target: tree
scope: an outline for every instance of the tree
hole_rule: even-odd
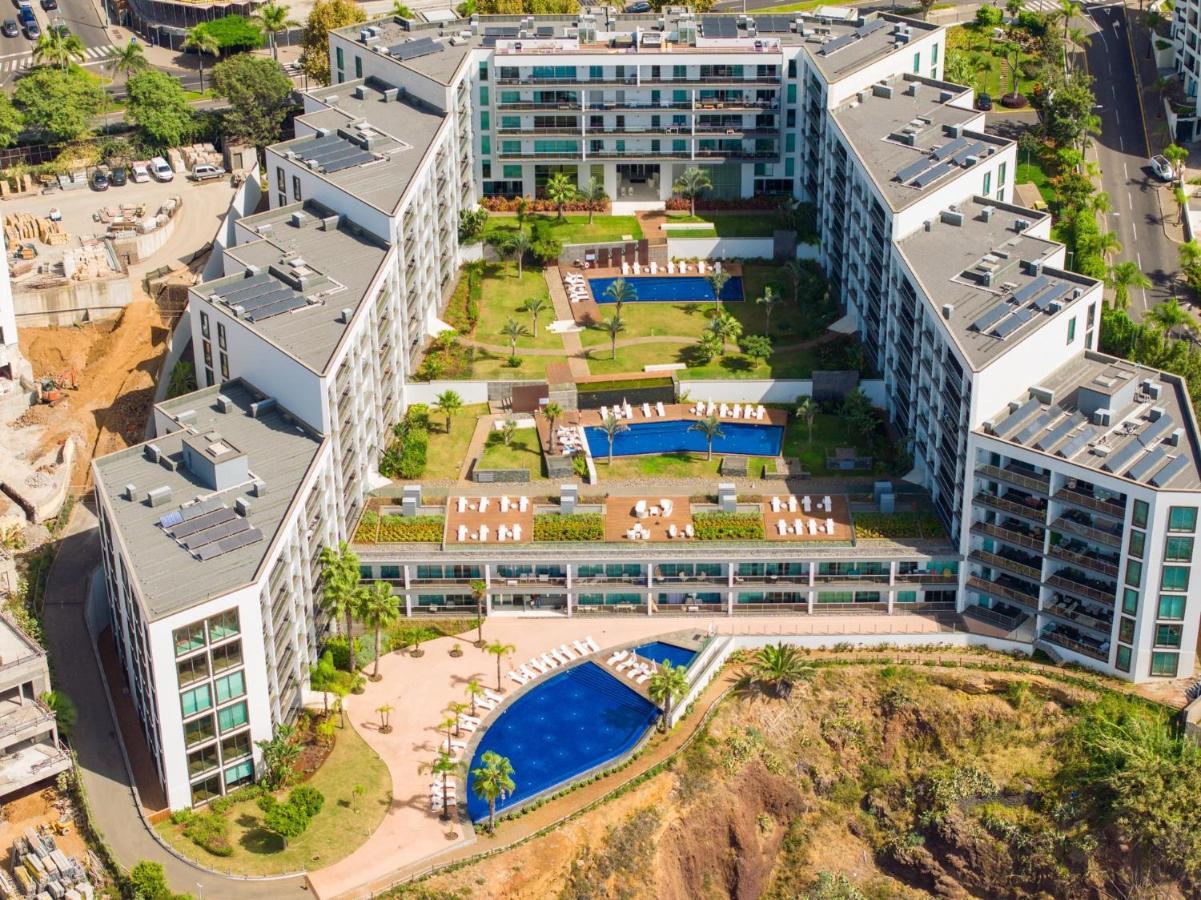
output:
[[[916,0],[916,4],[915,4],[921,13],[923,20],[927,20],[930,12],[937,0]]]
[[[262,779],[269,790],[276,790],[287,786],[295,775],[294,768],[302,749],[298,741],[295,727],[284,722],[276,726],[274,737],[255,742],[261,751],[262,763]]]
[[[1104,259],[1122,252],[1122,245],[1115,232],[1111,231],[1107,231],[1098,235],[1095,247],[1095,252],[1100,254]]]
[[[456,391],[448,389],[437,395],[432,408],[442,411],[446,418],[446,433],[450,433],[453,415],[464,407],[462,398]]]
[[[1059,0],[1059,9],[1056,14],[1062,19],[1063,25],[1063,40],[1065,47],[1069,44],[1071,21],[1076,17],[1084,13],[1084,8],[1075,0]]]
[[[792,259],[784,264],[783,269],[784,273],[789,280],[792,288],[792,297],[794,305],[798,303],[799,287],[806,274],[806,272],[799,260]]]
[[[536,339],[538,335],[538,315],[549,307],[549,299],[540,295],[535,295],[534,297],[528,298],[524,305],[524,310],[531,314],[533,337]]]
[[[506,244],[507,254],[516,262],[518,279],[522,277],[525,254],[530,249],[531,241],[529,234],[522,229],[520,229],[509,238]]]
[[[516,358],[516,349],[518,341],[522,338],[530,335],[529,330],[523,325],[517,322],[510,317],[499,332],[500,335],[508,340],[510,345],[510,358]]]
[[[0,91],[0,147],[7,147],[15,144],[24,127],[24,115],[13,105],[12,98],[6,93]]]
[[[135,900],[171,900],[174,896],[167,883],[163,866],[159,863],[143,860],[135,864],[130,871],[128,878],[129,891]]]
[[[342,540],[337,548],[329,546],[323,547],[320,555],[322,596],[322,609],[333,618],[343,617],[346,637],[349,650],[349,671],[354,675],[357,663],[352,628],[360,580],[359,559],[346,542]]]
[[[556,172],[550,176],[545,185],[545,194],[557,207],[557,218],[561,220],[564,218],[563,207],[566,203],[575,199],[578,193],[577,188],[568,175],[563,172]]]
[[[1147,323],[1158,329],[1169,337],[1173,336],[1173,332],[1179,329],[1191,335],[1198,331],[1198,323],[1186,309],[1181,306],[1177,298],[1173,297],[1156,305],[1149,310],[1145,317]]]
[[[340,679],[333,660],[332,651],[327,650],[321,655],[316,666],[310,668],[310,689],[321,692],[323,696],[324,714],[329,715],[328,695],[333,689],[334,684]]]
[[[407,19],[411,19],[415,18],[413,11],[406,5],[399,0],[395,0],[391,12],[392,15]]]
[[[1194,292],[1201,293],[1201,246],[1195,240],[1181,244],[1178,251],[1179,261],[1183,276]]]
[[[715,307],[714,309],[715,315],[720,313],[722,308],[722,291],[730,279],[730,275],[724,271],[715,271],[707,277],[714,296]]]
[[[615,315],[620,319],[623,303],[632,302],[637,299],[637,290],[628,280],[619,277],[610,283],[603,292],[603,296],[615,304]]]
[[[805,422],[808,434],[807,439],[808,443],[812,444],[812,434],[813,426],[816,414],[816,406],[811,396],[806,396],[798,398],[795,413],[798,419]]]
[[[673,666],[670,660],[664,660],[651,676],[647,685],[650,699],[661,706],[662,712],[659,723],[660,730],[665,732],[675,703],[687,693],[689,687],[685,665]]]
[[[40,699],[55,715],[56,724],[61,735],[69,739],[77,718],[77,711],[75,706],[68,695],[59,691],[50,690],[42,694]]]
[[[981,29],[990,29],[1000,25],[1003,20],[1003,14],[1000,8],[986,4],[976,10],[974,24]]]
[[[442,810],[440,816],[444,821],[449,820],[449,790],[451,778],[459,773],[460,766],[446,749],[440,749],[434,761],[426,763],[422,763],[419,767],[419,771],[433,775],[442,783]]]
[[[289,7],[284,4],[268,2],[258,8],[252,16],[251,21],[259,27],[267,36],[273,59],[278,63],[278,51],[276,37],[278,32],[297,27],[301,24],[289,16]]]
[[[602,421],[600,427],[604,430],[608,443],[608,463],[612,466],[613,456],[613,447],[614,441],[617,435],[629,430],[626,424],[609,412]]]
[[[766,685],[779,699],[788,696],[794,684],[800,681],[811,680],[815,673],[814,667],[804,661],[798,648],[781,643],[766,646],[757,651],[751,663],[751,673],[755,680]]]
[[[689,167],[683,171],[673,186],[674,191],[690,202],[690,214],[695,217],[695,201],[705,190],[713,188],[708,174],[700,167]]]
[[[517,428],[517,421],[511,415],[502,421],[500,431],[501,441],[504,447],[510,447]]]
[[[490,654],[496,656],[497,674],[497,691],[502,691],[501,670],[501,664],[503,657],[514,653],[516,649],[514,645],[497,641],[495,641],[487,645],[486,651]]]
[[[371,677],[374,682],[379,680],[379,661],[381,654],[382,629],[396,622],[400,614],[399,598],[393,593],[391,585],[381,580],[360,589],[357,614],[358,619],[374,629],[375,643],[375,658]]]
[[[236,53],[256,49],[264,45],[266,39],[262,29],[252,20],[240,15],[233,14],[207,21],[198,26],[209,32],[216,40],[222,52]]]
[[[310,819],[302,805],[289,801],[282,803],[276,803],[270,806],[263,818],[263,824],[266,829],[278,835],[281,839],[285,848],[290,840],[302,835],[309,825]]]
[[[128,79],[126,87],[128,95],[127,118],[137,126],[145,143],[156,148],[175,147],[189,142],[195,130],[195,118],[178,79],[157,70],[139,71]]]
[[[841,405],[841,414],[848,428],[853,432],[866,438],[874,432],[877,422],[873,407],[869,399],[860,388],[856,388],[845,396]]]
[[[1183,179],[1184,168],[1189,156],[1188,150],[1174,143],[1165,147],[1162,154],[1168,161],[1171,166],[1174,179],[1178,181]]]
[[[18,81],[13,96],[14,104],[22,111],[26,127],[44,132],[52,140],[66,142],[78,140],[91,133],[91,122],[101,111],[106,100],[99,79],[77,65],[64,69],[42,67],[36,68]]]
[[[943,73],[944,80],[955,84],[969,86],[974,82],[978,68],[970,56],[962,50],[952,50],[947,52]]]
[[[773,347],[771,339],[765,335],[747,335],[741,339],[739,345],[742,352],[748,357],[760,360],[766,360],[772,355]]]
[[[623,321],[619,314],[602,321],[602,328],[608,333],[611,343],[611,359],[616,359],[616,345],[618,336],[625,328]]]
[[[307,75],[323,84],[329,84],[331,79],[328,44],[328,36],[330,31],[366,21],[366,13],[352,0],[317,0],[306,19],[302,42],[301,66]]]
[[[586,188],[579,191],[579,198],[587,204],[590,226],[593,222],[594,213],[608,198],[601,180],[593,177]]]
[[[1138,287],[1145,289],[1152,286],[1151,280],[1142,272],[1134,261],[1123,261],[1111,266],[1105,283],[1114,291],[1113,300],[1114,306],[1119,309],[1126,309],[1129,305],[1129,293],[1131,288]]]
[[[458,737],[461,733],[461,717],[469,708],[468,704],[458,701],[452,701],[446,706],[449,717],[454,719],[454,735]]]
[[[553,401],[551,401],[546,404],[543,411],[548,420],[551,445],[552,450],[554,449],[555,439],[555,428],[557,420],[562,416],[563,412],[561,405]]]
[[[469,680],[465,688],[465,693],[469,700],[470,706],[470,714],[474,717],[477,713],[477,702],[480,697],[484,695],[485,690],[479,680],[474,678]]]
[[[183,44],[184,49],[193,50],[197,53],[199,66],[200,91],[204,93],[204,59],[206,55],[219,56],[221,51],[220,45],[216,37],[202,24],[188,29]]]
[[[474,645],[478,648],[483,648],[487,645],[482,634],[482,626],[484,618],[485,605],[485,601],[487,594],[487,585],[485,581],[477,579],[472,581],[470,586],[473,598],[476,604],[477,622],[477,639]]]
[[[712,460],[714,438],[724,437],[724,433],[721,428],[721,420],[717,414],[712,414],[693,422],[687,430],[701,432],[706,439],[708,451],[707,459]]]
[[[472,789],[474,794],[481,799],[487,801],[489,808],[489,816],[488,829],[490,833],[494,831],[496,802],[515,792],[514,770],[510,760],[489,749],[481,757],[481,765],[472,770]]]
[[[115,46],[108,57],[108,62],[115,75],[123,75],[128,78],[134,74],[147,68],[149,64],[146,59],[143,44],[131,40],[123,46]]]
[[[53,27],[47,29],[40,34],[33,47],[33,58],[36,64],[54,66],[65,70],[73,63],[83,61],[86,57],[85,49],[81,38],[63,28]]]
[[[277,61],[247,54],[238,54],[216,65],[213,70],[213,86],[216,94],[227,99],[230,105],[222,117],[223,132],[229,137],[263,147],[279,140],[284,122],[291,106],[292,84]]]
[[[1094,111],[1096,99],[1091,89],[1091,77],[1078,73],[1069,81],[1048,85],[1044,95],[1042,114],[1044,133],[1055,145],[1083,152],[1091,136],[1099,133],[1100,121]],[[1090,181],[1090,195],[1093,189]]]
[[[770,325],[771,315],[775,305],[779,299],[773,287],[769,285],[764,288],[764,294],[756,299],[756,303],[762,306],[764,310],[765,325],[764,332],[765,337],[770,333]]]
[[[742,330],[741,322],[728,312],[723,311],[710,321],[707,330],[719,344],[720,348],[719,355],[724,355],[726,342],[735,341],[740,337]]]

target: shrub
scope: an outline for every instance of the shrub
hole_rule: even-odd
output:
[[[410,427],[414,427],[428,429],[430,422],[430,410],[428,404],[422,403],[415,403],[410,405],[406,412],[405,421]]]
[[[194,843],[212,855],[227,857],[233,854],[233,848],[228,839],[228,823],[224,817],[213,810],[205,814],[195,815],[184,827],[184,834]]]
[[[738,513],[703,512],[695,515],[693,521],[696,539],[701,540],[760,540],[764,538],[763,518],[758,514]]]
[[[990,28],[998,26],[1003,22],[1003,13],[1001,9],[994,6],[985,5],[977,9],[975,16],[975,24],[981,28]]]
[[[346,638],[342,635],[334,635],[327,640],[322,651],[330,653],[335,669],[342,671],[349,670],[349,651]],[[356,637],[355,642],[356,654],[359,648],[360,641]]]
[[[533,526],[533,540],[538,541],[603,541],[604,533],[603,517],[598,513],[563,515],[554,513],[535,515]]]
[[[557,261],[562,252],[562,243],[557,239],[548,237],[537,240],[531,244],[530,252],[541,265],[548,265]]]
[[[309,785],[301,785],[291,791],[288,802],[295,804],[310,818],[314,817],[321,811],[324,801],[324,796],[319,790]]]
[[[469,263],[464,268],[464,276],[459,280],[448,304],[445,316],[446,322],[454,327],[459,334],[470,334],[477,324],[479,316],[479,302],[482,291],[482,263]]]
[[[482,236],[488,217],[488,211],[483,208],[462,210],[460,215],[459,232],[460,243],[474,243]]]
[[[945,536],[941,524],[937,517],[929,513],[899,513],[889,514],[864,512],[854,514],[854,524],[856,537],[860,539],[936,539]]]
[[[492,212],[515,212],[521,199],[525,199],[526,208],[529,213],[545,212],[557,212],[559,206],[551,201],[541,198],[503,197],[493,196],[482,198],[481,205],[486,209]],[[589,204],[585,201],[579,200],[564,203],[562,207],[564,212],[587,212]],[[610,208],[609,201],[604,202],[595,206],[595,211],[599,213],[607,212]]]
[[[278,803],[277,799],[271,793],[263,793],[256,802],[257,806],[262,812],[267,813]]]
[[[382,456],[379,465],[380,474],[389,478],[412,479],[420,477],[424,472],[427,460],[429,411],[425,404],[414,404],[407,412],[405,421],[399,424],[394,430],[395,439]]]

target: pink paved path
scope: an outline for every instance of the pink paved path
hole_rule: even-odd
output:
[[[456,824],[457,840],[447,840],[448,827],[429,808],[429,776],[418,773],[419,764],[433,759],[440,734],[435,730],[450,702],[465,700],[464,686],[474,677],[493,690],[497,687],[495,658],[473,647],[474,630],[462,640],[443,638],[423,644],[425,655],[419,659],[393,652],[380,660],[381,682],[368,682],[365,694],[351,697],[349,717],[354,727],[387,764],[392,775],[393,804],[380,826],[361,848],[343,860],[308,876],[314,895],[324,899],[364,895],[366,886],[379,891],[397,870],[407,868],[475,837],[470,829]],[[591,635],[604,649],[680,631],[705,633],[711,627],[719,634],[849,635],[935,633],[941,630],[935,621],[918,615],[876,616],[830,616],[806,617],[685,617],[560,618],[492,617],[484,624],[484,638],[514,645],[517,651],[502,663],[502,673],[549,648]],[[377,707],[392,704],[392,734],[379,733]],[[509,696],[517,684],[504,677],[501,692]],[[465,654],[453,659],[447,651],[458,642]]]

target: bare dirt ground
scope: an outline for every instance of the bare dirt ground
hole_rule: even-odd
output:
[[[56,788],[39,786],[19,794],[2,804],[2,817],[0,821],[0,852],[6,858],[15,841],[28,828],[49,827],[59,848],[69,856],[84,860],[87,853],[87,846],[73,822],[69,821],[71,807],[68,801],[60,796]],[[64,830],[60,835],[55,827],[64,818],[68,819]],[[67,810],[65,818],[62,810]]]

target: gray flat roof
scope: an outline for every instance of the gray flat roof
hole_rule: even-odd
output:
[[[1053,319],[1073,314],[1074,302],[1098,284],[1093,279],[1040,265],[1062,247],[1059,243],[1032,236],[1024,229],[1049,217],[1045,214],[976,196],[933,218],[929,230],[919,229],[895,245],[974,371],[981,369]],[[1028,223],[1020,231],[1017,223]]]
[[[303,285],[294,291],[310,302],[260,320],[253,310],[238,316],[244,324],[317,373],[324,373],[349,324],[341,315],[344,309],[357,310],[388,254],[388,247],[341,216],[335,229],[324,226],[323,217],[335,215],[316,203],[293,204],[239,220],[241,226],[260,233],[260,238],[226,249],[226,259],[259,273],[259,280],[278,270],[286,279],[271,278],[271,287],[282,289],[291,286],[286,282],[299,267],[305,271]],[[200,284],[193,289],[194,294],[228,310],[241,299],[240,286],[249,279],[244,273]]]
[[[1009,145],[1010,141],[993,135],[967,130],[965,125],[979,118],[981,113],[951,105],[950,101],[965,94],[966,88],[907,75],[886,85],[876,85],[833,111],[834,120],[854,149],[891,209],[900,210],[919,200],[922,196],[971,168],[981,159]]]
[[[316,130],[326,130],[331,138],[341,132],[362,132],[364,124],[372,137],[370,149],[375,159],[334,171],[314,169],[332,184],[387,214],[393,213],[421,164],[445,118],[443,114],[404,95],[391,99],[384,99],[390,86],[369,79],[328,86],[308,93],[328,107],[300,117],[299,121]],[[302,161],[304,150],[313,146],[314,137],[306,136],[271,146],[273,150],[284,156],[293,151]]]
[[[1086,351],[991,417],[991,426],[978,431],[994,438],[1147,487],[1176,490],[1201,490],[1201,459],[1192,404],[1182,381],[1176,376],[1113,357]]]
[[[264,397],[241,380],[211,387],[159,404],[158,409],[173,418],[182,416],[188,423],[182,430],[95,460],[96,486],[104,495],[113,515],[113,528],[126,551],[131,576],[136,582],[148,620],[167,617],[254,581],[286,515],[324,441],[276,406],[252,417],[250,405]],[[159,522],[199,498],[211,502],[212,507],[233,510],[238,499],[249,504],[248,521],[263,534],[261,539],[203,560],[170,535]],[[215,430],[248,456],[250,477],[263,481],[267,490],[254,493],[248,483],[213,491],[181,461],[184,441],[190,436]],[[170,500],[152,507],[145,500],[147,492],[164,487],[170,490]],[[172,469],[150,458],[150,445],[176,465]],[[227,413],[218,408],[219,396],[230,400]],[[123,497],[127,484],[134,486],[134,500]]]

